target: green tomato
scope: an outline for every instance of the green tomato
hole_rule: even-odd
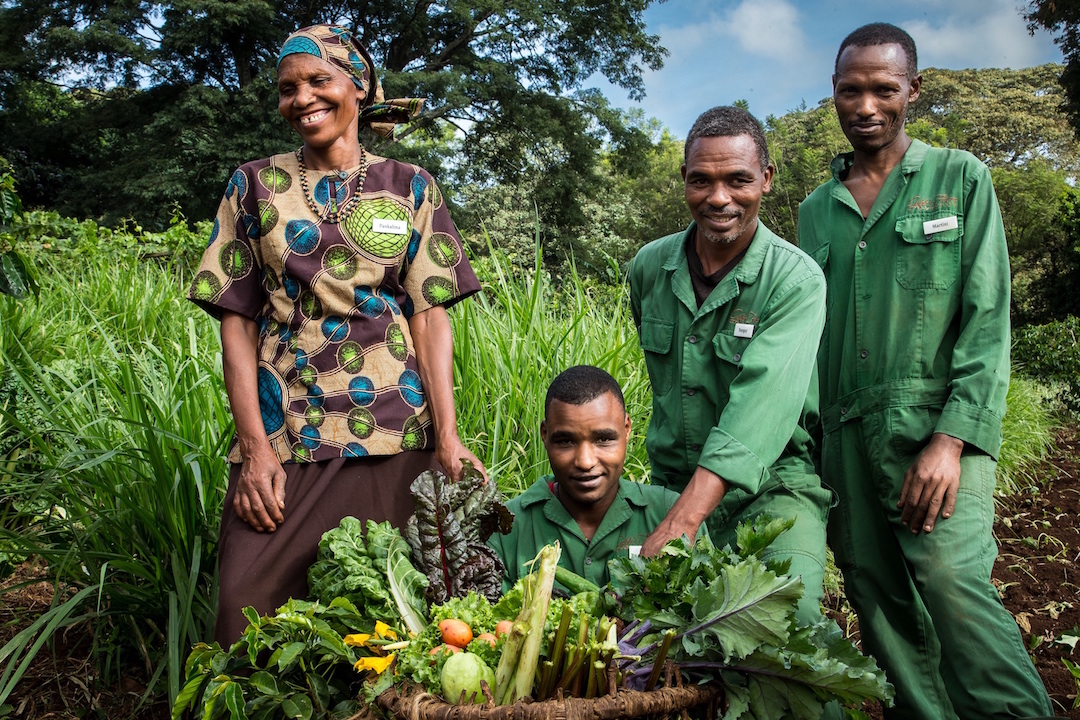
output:
[[[490,689],[494,691],[495,675],[491,669],[479,656],[469,652],[459,652],[446,659],[441,675],[443,697],[449,702],[457,704],[465,692],[464,703],[483,704],[485,700],[480,684],[481,679],[486,681]]]

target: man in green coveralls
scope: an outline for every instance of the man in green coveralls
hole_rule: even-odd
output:
[[[854,150],[832,161],[833,178],[805,199],[799,214],[799,245],[823,268],[828,282],[827,320],[819,353],[822,440],[820,458],[823,478],[841,499],[829,526],[830,542],[845,579],[845,591],[859,617],[863,648],[875,656],[896,688],[896,704],[885,716],[899,718],[1007,718],[1047,716],[1051,711],[1049,698],[1023,646],[1019,631],[989,580],[997,549],[992,535],[995,458],[999,449],[1009,370],[1009,267],[1002,221],[987,168],[967,152],[929,147],[905,134],[906,111],[922,87],[914,43],[902,29],[878,23],[855,30],[840,46],[833,78],[834,100],[841,125]]]
[[[816,350],[824,322],[825,284],[821,271],[800,249],[776,236],[757,219],[762,197],[770,188],[773,172],[761,123],[739,107],[718,107],[700,116],[688,134],[682,171],[687,202],[694,222],[685,231],[650,242],[635,257],[629,271],[632,307],[653,391],[652,415],[645,439],[654,483],[683,493],[641,549],[643,555],[655,554],[669,539],[694,535],[704,522],[716,546],[735,545],[736,525],[763,512],[796,520],[794,527],[776,540],[764,558],[791,559],[791,574],[801,576],[806,589],[797,612],[801,623],[819,622],[825,561],[825,525],[833,494],[822,486],[810,460],[808,426],[816,417],[816,389],[811,382]]]
[[[553,379],[545,399],[545,417],[540,430],[553,474],[542,477],[507,505],[515,517],[512,531],[508,535],[493,534],[489,541],[506,567],[504,592],[529,571],[526,566],[545,544],[558,540],[563,550],[558,564],[601,586],[609,581],[608,560],[640,545],[679,496],[670,490],[621,479],[631,424],[619,383],[609,374],[596,367],[582,365],[569,368]]]

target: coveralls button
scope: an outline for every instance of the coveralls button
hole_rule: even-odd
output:
[[[692,388],[687,390],[687,395],[689,396],[693,396],[696,394],[696,390]]]
[[[840,410],[840,414],[842,415],[846,415],[847,413],[847,409],[846,407],[842,407]]]
[[[586,565],[591,565],[592,563],[592,558],[591,556],[587,556],[584,561]]]
[[[858,245],[859,249],[864,249],[867,247],[867,243],[864,241],[860,241]]]
[[[741,359],[741,354],[735,354],[733,357],[733,361],[735,362],[739,362]]]
[[[696,452],[700,450],[701,446],[695,443],[690,445],[690,449]]]
[[[864,349],[860,353],[860,357],[864,359],[868,357],[868,351]]]
[[[696,335],[689,335],[688,340],[691,344],[695,344],[696,343],[698,339]]]

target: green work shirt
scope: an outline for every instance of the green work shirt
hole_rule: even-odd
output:
[[[629,272],[632,309],[644,353],[653,393],[652,413],[645,440],[654,483],[682,491],[698,465],[717,474],[731,485],[724,505],[740,504],[778,482],[797,486],[819,485],[810,460],[808,426],[816,421],[816,383],[811,382],[817,347],[825,316],[825,284],[820,269],[799,249],[781,239],[760,223],[742,260],[712,291],[700,308],[695,300],[685,249],[694,228],[650,242],[634,257]]]
[[[558,540],[561,546],[559,565],[601,586],[609,581],[608,560],[617,556],[627,557],[629,546],[640,546],[661,521],[678,498],[678,494],[660,487],[620,479],[618,492],[591,541],[585,539],[577,523],[551,489],[553,475],[547,475],[537,481],[523,493],[509,501],[507,506],[515,516],[512,530],[508,535],[493,534],[488,542],[506,566],[503,587],[504,593],[522,576],[530,572],[525,564],[532,561],[543,546]]]
[[[1010,278],[1007,247],[1002,220],[988,169],[968,152],[930,147],[916,139],[884,184],[866,219],[841,179],[853,163],[853,154],[839,155],[832,163],[833,178],[815,190],[799,207],[799,245],[823,268],[828,282],[827,321],[818,356],[823,430],[829,434],[843,423],[891,407],[930,407],[942,410],[934,430],[958,438],[995,457],[999,451],[1009,369],[1009,310]]]

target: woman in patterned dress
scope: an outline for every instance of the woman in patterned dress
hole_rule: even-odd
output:
[[[224,378],[236,426],[219,547],[219,611],[215,638],[224,644],[236,640],[246,625],[240,609],[250,604],[261,613],[271,613],[288,598],[307,596],[306,570],[314,561],[320,537],[347,515],[402,525],[414,509],[408,486],[421,471],[440,466],[457,479],[466,460],[484,469],[458,436],[453,394],[452,339],[446,308],[480,289],[437,185],[423,168],[371,155],[358,139],[364,125],[384,135],[419,112],[420,100],[385,100],[369,52],[344,28],[320,24],[294,32],[284,43],[278,61],[279,112],[303,140],[298,150],[245,164],[231,176],[189,298],[221,320]]]

